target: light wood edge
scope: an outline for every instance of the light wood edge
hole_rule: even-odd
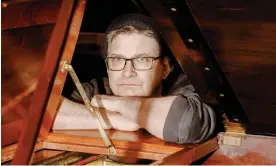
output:
[[[79,144],[62,143],[44,142],[44,148],[51,149],[61,150],[68,151],[73,151],[87,153],[98,154],[103,155],[101,154],[108,155],[109,155],[108,149],[105,147],[90,146]],[[143,151],[133,150],[126,149],[116,148],[116,156],[125,156],[129,157],[145,159],[158,160],[163,159],[163,158],[168,156],[168,154],[165,154],[153,152],[147,152]]]
[[[210,153],[213,152],[219,148],[219,146],[217,143],[217,139],[215,138],[212,139],[196,147],[189,150],[186,150],[184,149],[173,154],[161,160],[155,162],[150,165],[172,165],[176,164],[181,165],[187,165],[192,163],[200,159]]]
[[[69,151],[74,151],[90,153],[99,154],[108,154],[108,150],[105,146],[104,141],[100,138],[93,137],[77,136],[62,134],[50,133],[47,138],[43,142],[44,148],[49,149],[55,149]],[[158,145],[150,143],[136,142],[120,140],[115,140],[111,139],[116,149],[117,153],[116,155],[120,156],[124,156],[140,158],[147,159],[158,160],[162,159],[167,156],[184,149],[189,150],[192,148],[189,144],[187,148],[183,147],[178,147],[162,145]],[[197,146],[199,145],[194,145]]]

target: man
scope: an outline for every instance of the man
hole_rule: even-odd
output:
[[[83,85],[88,96],[92,98],[91,102],[93,106],[99,108],[103,118],[101,121],[106,129],[114,128],[119,130],[134,131],[143,128],[152,134],[166,141],[178,143],[196,143],[201,142],[209,138],[213,133],[215,126],[215,115],[212,109],[201,101],[198,95],[187,86],[183,85],[184,74],[180,75],[175,84],[180,86],[174,86],[165,93],[162,83],[169,75],[171,71],[170,61],[167,55],[163,51],[161,37],[153,21],[149,17],[138,14],[126,14],[113,20],[106,32],[105,41],[102,48],[107,68],[108,80],[105,84],[107,95],[98,95],[98,84],[94,79],[89,83],[84,83]],[[53,128],[56,129],[96,129],[96,125],[87,109],[83,104],[79,104],[64,98],[57,116]],[[74,93],[72,98],[80,100],[79,93]]]

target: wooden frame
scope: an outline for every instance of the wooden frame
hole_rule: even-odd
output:
[[[163,163],[171,162],[172,160],[180,163],[177,164],[190,164],[195,161],[218,149],[217,139],[215,138],[208,141],[202,144],[179,145],[173,144],[167,144],[163,141],[159,139],[154,137],[150,137],[146,138],[141,133],[114,131],[109,131],[108,134],[116,148],[117,153],[116,156],[124,156],[143,159],[147,159],[155,161],[152,165],[159,165]],[[50,133],[48,137],[44,140],[36,144],[34,150],[35,152],[44,149],[81,152],[94,154],[107,155],[109,154],[107,148],[106,148],[102,139],[97,131],[93,130],[91,131],[74,131],[74,135],[69,135],[68,131],[62,131],[63,134],[59,133]],[[2,160],[3,162],[11,160],[13,158],[17,144],[12,146],[9,146],[2,149]],[[138,141],[134,139],[132,140],[130,139],[129,134],[142,137]],[[112,135],[120,135],[121,138],[112,137]],[[83,136],[84,132],[87,135],[88,133],[93,136]],[[123,138],[128,138],[127,140]]]
[[[25,129],[21,135],[15,155],[12,164],[28,164],[30,160],[35,143],[37,139],[37,135],[40,128],[41,120],[43,117],[43,113],[45,109],[45,105],[47,104],[49,95],[51,91],[52,87],[53,79],[56,72],[56,69],[59,63],[60,51],[62,47],[66,34],[67,30],[67,25],[69,25],[70,20],[72,12],[74,5],[74,0],[68,1],[63,1],[60,11],[57,23],[55,28],[46,54],[46,58],[43,69],[39,78],[30,108],[28,119]]]

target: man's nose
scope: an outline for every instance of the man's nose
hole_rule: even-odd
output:
[[[135,70],[132,65],[131,61],[126,61],[125,67],[123,71],[123,72],[124,77],[132,77],[137,75],[136,71]]]

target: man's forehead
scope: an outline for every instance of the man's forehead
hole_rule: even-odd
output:
[[[113,40],[108,46],[108,56],[115,55],[117,55],[129,58],[140,56],[154,56],[159,54],[159,47],[157,42],[155,39],[142,34],[121,34],[117,36],[113,39]]]

